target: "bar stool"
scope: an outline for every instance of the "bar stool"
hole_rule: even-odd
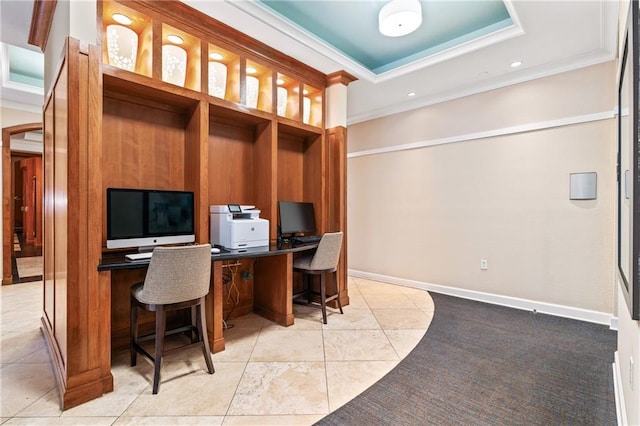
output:
[[[340,255],[343,236],[343,232],[335,232],[333,233],[325,233],[319,243],[317,250],[313,255],[295,258],[293,266],[293,272],[300,272],[304,274],[305,292],[294,295],[294,299],[306,293],[307,299],[307,303],[312,304],[312,295],[318,295],[320,299],[320,306],[322,310],[323,319],[323,323],[327,325],[326,303],[336,299],[341,315],[343,311],[339,297],[337,274],[337,268]],[[328,296],[326,290],[326,275],[330,273],[333,277],[335,290],[334,294]],[[315,275],[320,275],[320,293],[311,292],[313,283],[312,277]]]
[[[203,306],[210,287],[211,255],[211,245],[205,244],[194,246],[166,247],[155,247],[144,282],[134,285],[131,289],[131,337],[130,341],[131,367],[136,365],[138,352],[150,359],[154,365],[153,394],[157,394],[160,380],[160,372],[163,356],[171,352],[186,348],[184,346],[170,350],[164,351],[164,336],[187,331],[191,333],[191,343],[201,345],[209,374],[214,374],[214,369],[210,352]],[[191,324],[187,326],[166,330],[166,312],[179,310],[191,308]],[[138,337],[138,309],[155,312],[155,333]],[[155,339],[155,354],[152,355],[139,345],[141,341]]]

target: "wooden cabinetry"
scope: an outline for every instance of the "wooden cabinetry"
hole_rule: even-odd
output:
[[[344,174],[346,133],[343,128],[326,129],[324,116],[327,76],[178,2],[134,1],[98,1],[101,46],[83,46],[70,38],[57,81],[45,107],[45,219],[44,324],[56,366],[64,409],[85,402],[113,389],[110,347],[128,332],[126,294],[132,282],[142,277],[133,273],[96,271],[102,255],[106,250],[106,188],[111,187],[149,188],[194,191],[196,204],[196,241],[202,243],[209,242],[209,205],[233,203],[255,205],[270,222],[270,240],[277,240],[278,200],[314,202],[318,232],[346,231]],[[135,59],[131,59],[130,46],[116,49],[122,58],[114,60],[108,45],[116,42],[110,32],[121,18],[117,14],[124,15],[131,21],[118,36],[128,38],[134,32]],[[339,286],[343,306],[348,304],[346,266],[342,260]],[[224,340],[213,327],[208,330],[217,350],[224,348]],[[184,76],[179,79],[163,70],[169,58]],[[253,272],[269,276],[270,262],[266,262]],[[278,88],[285,88],[288,96],[278,98]],[[224,72],[210,62],[225,64]],[[182,51],[163,47],[168,45],[178,46]],[[240,306],[248,306],[248,301],[239,301]]]

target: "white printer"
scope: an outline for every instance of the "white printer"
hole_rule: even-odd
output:
[[[212,245],[217,244],[232,249],[236,249],[265,246],[269,246],[269,221],[266,219],[259,218],[260,210],[254,208],[254,206],[232,204],[230,205],[210,205],[210,241]]]

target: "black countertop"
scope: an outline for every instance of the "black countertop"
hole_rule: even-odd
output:
[[[257,247],[241,249],[230,249],[218,246],[221,251],[211,255],[212,261],[220,261],[247,258],[265,257],[279,255],[291,252],[301,252],[316,249],[319,243],[296,244],[288,243],[284,243],[272,244],[268,246]],[[98,267],[98,271],[121,269],[134,269],[148,266],[151,259],[146,259],[131,261],[126,259],[125,255],[134,251],[119,251],[115,252],[102,253],[102,258]]]

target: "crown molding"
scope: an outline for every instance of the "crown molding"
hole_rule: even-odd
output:
[[[411,101],[374,110],[362,114],[350,115],[348,119],[347,126],[383,117],[429,106],[436,104],[453,100],[533,80],[606,62],[615,60],[615,52],[606,52],[599,51],[566,60],[562,63],[556,63],[541,67],[533,68],[517,75],[510,74],[502,78],[498,78],[484,83],[458,89],[435,95],[418,98]]]
[[[57,2],[57,0],[35,0],[32,15],[31,23],[28,40],[29,44],[39,47],[42,52],[45,50],[49,35]]]

